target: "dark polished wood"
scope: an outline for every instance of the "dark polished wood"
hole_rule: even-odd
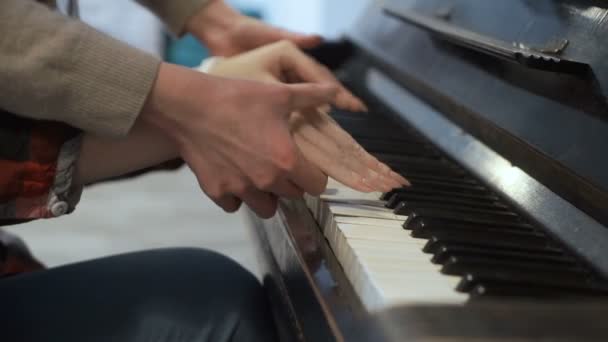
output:
[[[254,229],[264,273],[264,283],[269,290],[278,316],[281,328],[289,327],[281,332],[285,341],[350,341],[370,319],[343,272],[321,231],[302,200],[296,201],[281,201],[278,215],[269,220],[262,220],[249,210],[248,215]]]

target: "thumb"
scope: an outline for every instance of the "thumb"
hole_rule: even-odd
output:
[[[290,100],[289,102],[291,111],[309,108],[316,108],[334,102],[335,99],[339,90],[337,86],[333,84],[302,83],[300,84],[292,84],[286,85],[290,92]]]

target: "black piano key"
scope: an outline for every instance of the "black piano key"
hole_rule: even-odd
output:
[[[370,138],[371,139],[381,139],[381,138],[394,141],[423,144],[427,143],[419,138],[413,135],[405,133],[399,126],[393,123],[383,122],[358,118],[348,118],[337,116],[333,116],[340,126],[352,135],[356,139]]]
[[[519,217],[518,215],[504,208],[489,205],[470,203],[472,204],[451,203],[447,203],[439,201],[425,201],[413,199],[409,200],[401,200],[393,210],[401,215],[410,215],[416,212],[420,212],[420,209],[453,211],[464,213],[474,213],[478,212],[489,213],[493,213],[503,216]],[[387,202],[387,205],[392,203]]]
[[[462,278],[456,289],[461,292],[471,292],[477,285],[492,284],[502,284],[514,286],[529,287],[544,287],[556,290],[581,291],[587,291],[608,294],[608,284],[592,279],[574,275],[567,272],[531,272],[511,270],[503,270],[498,269],[483,271],[481,270],[465,274]]]
[[[420,144],[414,144],[397,141],[392,142],[385,139],[360,138],[355,140],[370,153],[379,153],[412,156],[416,156],[431,159],[438,159],[441,157],[439,153],[430,148],[426,145]]]
[[[413,237],[418,238],[428,239],[439,234],[443,236],[449,236],[453,238],[465,234],[473,235],[476,234],[511,234],[517,236],[530,236],[544,239],[548,239],[545,235],[527,224],[508,224],[494,225],[467,223],[453,222],[441,220],[425,218],[419,220],[407,228]]]
[[[401,175],[408,178],[412,183],[437,182],[446,184],[450,184],[466,186],[481,186],[481,184],[475,180],[467,177],[458,176],[456,177],[450,177],[438,175],[433,175],[426,173],[411,173],[405,172]]]
[[[427,171],[431,174],[444,175],[466,175],[466,172],[462,169],[454,164],[444,159],[440,159],[440,160],[416,157],[399,156],[387,154],[380,154],[374,154],[378,159],[395,169],[399,170],[403,169],[404,170]]]
[[[459,182],[441,181],[419,180],[417,182],[412,181],[412,189],[423,189],[443,191],[450,191],[463,193],[480,194],[485,194],[490,193],[486,187],[480,185],[468,184]]]
[[[521,222],[521,219],[518,215],[511,212],[498,212],[482,210],[475,210],[461,211],[427,208],[415,208],[408,216],[404,224],[404,228],[409,229],[414,229],[424,218],[433,219],[441,219],[447,222],[462,223],[471,223],[490,226],[503,226]],[[399,205],[394,212],[400,214],[403,211],[410,211],[406,209],[402,210]]]
[[[480,185],[479,182],[471,178],[462,175],[458,175],[450,176],[433,174],[426,172],[417,172],[404,170],[400,170],[396,169],[394,171],[409,179],[413,182],[422,181],[436,181],[453,183],[460,184],[476,185]]]
[[[493,247],[487,248],[476,246],[452,244],[444,244],[437,249],[431,260],[434,264],[445,264],[451,256],[475,256],[490,259],[502,259],[526,261],[529,260],[537,260],[554,263],[574,266],[578,265],[576,259],[561,252],[549,251],[542,251],[534,249],[530,250],[521,250],[501,249]]]
[[[466,198],[462,198],[442,196],[433,196],[424,194],[404,192],[396,193],[389,198],[386,203],[386,208],[395,209],[403,202],[408,203],[412,203],[415,205],[423,205],[450,206],[461,208],[469,208],[495,210],[508,210],[507,206],[497,201],[489,201],[473,200]]]
[[[547,239],[547,236],[540,232],[533,230],[526,230],[510,229],[507,227],[496,227],[479,225],[475,226],[473,225],[469,226],[463,225],[452,226],[448,225],[430,225],[422,223],[422,224],[417,225],[411,229],[411,236],[415,238],[420,238],[427,239],[437,234],[449,235],[447,234],[456,235],[463,233],[473,234],[477,233],[509,235],[513,236],[534,237],[541,239]]]
[[[550,240],[544,239],[537,236],[526,236],[510,234],[505,234],[494,232],[490,233],[478,232],[458,232],[457,234],[452,232],[437,232],[430,237],[423,248],[424,253],[436,254],[441,246],[448,244],[457,244],[467,246],[489,248],[496,248],[512,250],[533,250],[546,251],[563,252],[563,249],[558,246]]]
[[[568,274],[575,278],[590,276],[589,271],[578,266],[578,265],[555,263],[538,260],[523,260],[487,258],[476,256],[451,256],[443,265],[441,272],[445,274],[454,275],[462,275],[479,271],[485,272],[497,270],[508,272],[532,272],[536,273],[557,272],[564,274]]]
[[[387,201],[392,196],[396,194],[416,195],[431,196],[437,198],[446,198],[463,199],[472,201],[487,202],[495,202],[499,200],[498,197],[490,193],[486,194],[471,194],[451,191],[433,190],[416,188],[410,187],[412,188],[398,188],[383,194],[382,199]]]
[[[587,299],[594,296],[607,294],[605,293],[592,290],[570,289],[555,289],[550,287],[526,286],[521,286],[488,282],[483,284],[476,285],[469,293],[469,294],[473,300],[489,297],[515,297],[524,298],[526,297],[538,299]]]

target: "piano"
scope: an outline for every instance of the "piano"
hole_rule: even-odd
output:
[[[332,117],[369,151],[411,181],[413,186],[384,193],[362,194],[331,181],[323,196],[281,201],[278,214],[268,221],[249,215],[258,245],[264,276],[283,341],[305,341],[510,340],[608,340],[608,326],[602,322],[608,310],[608,142],[608,3],[597,0],[398,0],[373,2],[343,41],[326,44],[310,52],[370,106],[367,114],[332,111]]]

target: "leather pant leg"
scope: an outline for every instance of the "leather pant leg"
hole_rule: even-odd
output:
[[[0,340],[15,342],[59,341],[66,342],[128,341],[133,342],[276,341],[275,327],[262,286],[254,276],[232,260],[213,252],[197,249],[166,249],[120,255],[7,278],[0,280]]]

